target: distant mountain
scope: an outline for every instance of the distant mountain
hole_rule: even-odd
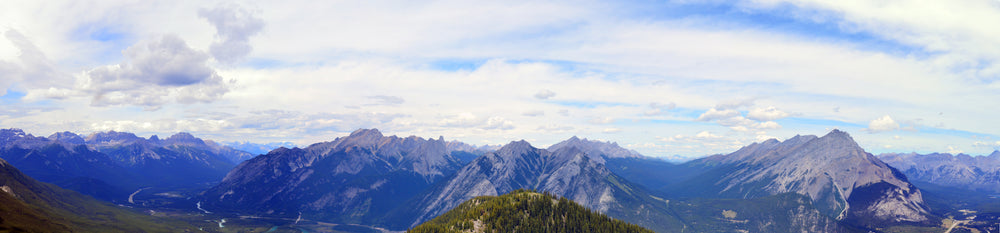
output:
[[[443,139],[425,139],[414,136],[403,138],[392,136],[385,137],[377,129],[362,129],[333,141],[314,144],[306,148],[280,148],[246,161],[227,174],[220,184],[204,192],[201,198],[202,206],[210,211],[231,212],[272,216],[295,217],[300,214],[306,218],[343,223],[367,223],[380,220],[376,217],[399,205],[435,182],[453,174],[461,165],[460,161],[449,154]]]
[[[810,197],[817,208],[826,215],[862,226],[876,227],[904,223],[929,223],[933,221],[918,189],[908,182],[906,176],[860,148],[846,132],[834,130],[823,137],[809,136],[797,136],[782,142],[773,139],[760,143],[754,143],[730,154],[713,156],[689,162],[683,166],[703,168],[702,172],[689,180],[674,184],[672,193],[689,196],[729,198],[748,198],[763,197],[784,193],[798,193]]]
[[[994,151],[990,156],[971,156],[964,154],[953,155],[949,154],[936,153],[923,155],[914,153],[899,154],[895,153],[879,154],[881,160],[903,172],[911,181],[929,183],[947,187],[951,187],[1000,194],[1000,151]]]
[[[644,158],[644,156],[633,150],[629,150],[619,146],[617,143],[613,142],[593,141],[595,140],[581,139],[575,136],[574,136],[571,138],[553,145],[548,148],[549,151],[556,151],[563,148],[573,147],[577,147],[585,153],[600,159],[623,158]]]
[[[494,196],[520,189],[531,189],[548,192],[558,196],[566,197],[582,205],[616,218],[660,231],[682,228],[683,223],[668,214],[663,200],[647,193],[642,188],[630,183],[606,169],[603,164],[576,147],[566,147],[554,152],[536,148],[524,141],[514,141],[496,151],[481,156],[464,167],[448,180],[443,181],[392,214],[387,218],[399,221],[401,217],[416,217],[409,224],[395,227],[408,227],[440,215],[466,201],[478,196]]]
[[[468,163],[478,157],[482,155],[496,150],[500,148],[500,145],[486,145],[478,146],[467,144],[463,142],[453,140],[453,141],[446,142],[446,147],[448,151],[450,151],[451,155],[457,158],[461,161],[463,165]]]
[[[182,222],[165,219],[161,219],[103,203],[85,195],[60,188],[54,185],[39,182],[22,173],[12,165],[0,158],[0,231],[7,232],[170,232],[193,231],[195,228]]]
[[[179,133],[163,140],[155,136],[145,139],[131,133],[110,131],[91,134],[85,138],[70,132],[60,132],[47,137],[36,137],[19,129],[0,129],[0,157],[21,168],[26,173],[43,181],[51,183],[105,200],[122,200],[132,191],[141,187],[154,186],[181,186],[190,187],[221,180],[228,171],[235,166],[226,156],[246,155],[247,153],[197,138],[187,133]]]
[[[556,196],[521,190],[516,190],[500,196],[487,196],[477,197],[464,202],[455,208],[439,216],[408,231],[413,233],[430,232],[556,232],[653,232],[647,229],[594,212],[564,197],[560,198]]]
[[[85,138],[87,145],[102,153],[106,154],[117,163],[145,180],[144,185],[173,186],[181,186],[212,182],[217,182],[231,169],[236,165],[222,153],[232,153],[232,151],[218,148],[217,143],[214,147],[188,133],[178,133],[161,141],[155,134],[147,140],[130,133],[110,131],[106,132],[95,133]]]
[[[293,148],[298,146],[290,142],[275,142],[260,144],[261,143],[243,142],[223,142],[220,144],[230,147],[234,149],[243,151],[247,152],[251,154],[251,156],[244,158],[238,161],[234,161],[234,163],[239,163],[246,160],[251,158],[256,155],[265,154],[275,149],[283,147],[288,148]]]

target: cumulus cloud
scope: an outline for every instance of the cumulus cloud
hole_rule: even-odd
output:
[[[190,48],[181,38],[173,35],[165,35],[157,39],[142,41],[123,51],[126,60],[122,64],[99,67],[86,72],[83,77],[79,89],[92,97],[92,105],[99,106],[130,105],[144,106],[148,109],[155,110],[172,99],[179,103],[212,102],[228,92],[230,83],[223,80],[214,69],[207,65],[208,55]]]
[[[706,148],[721,149],[723,148],[728,149],[732,149],[739,148],[743,143],[738,140],[720,135],[715,134],[708,131],[702,131],[694,135],[685,135],[679,134],[671,137],[659,138],[659,140],[668,144],[668,146],[690,149],[698,147]]]
[[[644,111],[644,115],[649,116],[661,115],[672,109],[676,108],[676,104],[672,102],[666,103],[662,103],[654,102],[649,104],[649,108],[651,109],[645,112]]]
[[[776,108],[772,106],[765,108],[755,108],[749,111],[747,117],[754,120],[761,121],[771,121],[781,119],[789,116],[789,114]]]
[[[522,115],[532,117],[545,116],[544,111],[540,110],[533,110],[531,111],[527,111],[523,113],[522,114]]]
[[[699,116],[697,119],[699,121],[708,121],[724,119],[741,115],[737,110],[731,109],[725,109],[721,110],[714,108],[712,108],[707,111]]]
[[[885,115],[881,117],[871,121],[868,128],[866,130],[871,133],[877,133],[882,132],[899,130],[901,125],[894,120],[888,115]]]
[[[754,105],[754,103],[755,99],[751,98],[747,98],[749,99],[732,100],[724,102],[717,104],[715,108],[718,109],[722,110],[729,109],[735,109],[743,107],[746,107]]]
[[[368,105],[399,105],[404,103],[405,101],[402,97],[394,96],[379,95],[375,96],[369,96],[368,98],[374,101],[374,103]]]
[[[557,94],[548,89],[544,89],[535,94],[534,97],[538,99],[548,99],[555,96]]]
[[[947,153],[952,154],[960,154],[964,152],[965,151],[960,150],[960,149],[949,145],[949,146],[946,147],[948,148]]]
[[[576,128],[569,126],[564,126],[549,124],[550,125],[545,125],[537,127],[536,129],[547,133],[562,133],[574,130]]]
[[[443,119],[439,122],[439,126],[450,127],[467,128],[492,129],[508,130],[515,128],[513,122],[502,117],[496,116],[485,118],[479,117],[471,113],[466,112],[461,114]]]
[[[610,134],[613,133],[618,133],[623,131],[623,129],[619,128],[606,128],[601,132]]]
[[[488,119],[483,129],[497,129],[506,130],[513,129],[514,127],[513,122],[498,116],[495,116]]]
[[[587,121],[590,123],[593,124],[609,124],[614,123],[615,119],[616,118],[610,117],[600,117],[598,118],[593,118]]]
[[[205,19],[215,27],[217,32],[217,41],[211,44],[210,51],[213,57],[220,62],[229,64],[237,62],[249,54],[252,50],[249,40],[251,37],[259,33],[263,29],[265,24],[263,20],[255,16],[249,11],[238,6],[234,5],[215,7],[214,9],[202,9],[198,11],[198,16]]]

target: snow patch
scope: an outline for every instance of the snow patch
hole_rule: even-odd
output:
[[[9,186],[3,185],[5,186],[0,186],[0,190],[1,190],[11,195],[16,198],[17,198],[17,196],[12,190]]]

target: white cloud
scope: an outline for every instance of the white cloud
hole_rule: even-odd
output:
[[[595,124],[610,124],[615,122],[615,118],[611,117],[600,117],[596,118],[593,118],[589,120],[588,119],[588,123]]]
[[[882,132],[900,130],[900,125],[888,115],[885,115],[881,117],[873,120],[869,123],[869,127],[866,130],[871,133],[877,133]]]
[[[695,135],[696,138],[709,139],[715,139],[722,138],[722,136],[717,135],[713,134],[710,132],[706,131],[702,131]]]
[[[544,111],[540,110],[533,110],[529,111],[526,111],[522,113],[522,115],[532,117],[536,117],[543,116],[545,115]]]
[[[227,5],[209,9],[199,9],[198,16],[207,20],[216,28],[216,36],[218,40],[211,44],[210,51],[214,58],[223,63],[233,63],[238,61],[248,55],[252,50],[249,40],[251,37],[261,32],[265,24],[263,20],[255,16],[249,11],[239,6],[233,5]]]
[[[620,128],[606,128],[601,132],[610,134],[613,133],[618,133],[624,131]]]
[[[165,35],[157,39],[142,41],[123,51],[126,61],[117,65],[99,67],[86,72],[80,79],[78,89],[92,97],[92,104],[96,106],[132,105],[144,106],[148,109],[157,109],[172,100],[181,103],[212,102],[230,90],[231,83],[223,80],[214,69],[207,65],[208,55],[190,48],[179,36]]]
[[[29,1],[0,9],[0,20],[30,40],[37,52],[0,42],[0,93],[10,88],[29,92],[24,101],[53,98],[47,111],[0,110],[3,124],[59,130],[47,122],[77,122],[84,128],[92,123],[166,118],[170,121],[189,119],[224,120],[234,125],[225,137],[306,137],[296,129],[308,127],[317,135],[337,135],[347,128],[368,126],[421,135],[455,137],[473,141],[530,138],[551,142],[565,139],[561,133],[601,135],[606,127],[589,125],[589,119],[610,117],[631,124],[614,137],[641,142],[644,132],[683,130],[687,136],[723,125],[728,138],[748,142],[764,135],[786,136],[815,132],[828,125],[791,124],[783,127],[774,121],[792,114],[809,122],[868,123],[873,112],[927,119],[926,124],[997,136],[1000,125],[988,123],[997,118],[998,103],[980,100],[1000,98],[1000,82],[987,82],[997,77],[997,29],[981,22],[993,22],[998,9],[983,6],[984,2],[886,3],[884,8],[870,2],[748,1],[735,5],[742,13],[794,15],[792,20],[831,25],[851,38],[840,38],[837,31],[814,36],[811,31],[775,30],[754,20],[735,22],[709,14],[693,13],[692,17],[641,19],[629,10],[644,7],[615,2],[425,2],[401,4],[392,1],[351,4],[300,1],[256,2],[246,8],[224,6],[212,8],[214,3],[155,0],[141,3],[101,1],[70,8],[71,1]],[[147,85],[97,85],[107,92],[99,97],[93,89],[80,89],[90,73],[102,68],[124,74],[134,58],[119,53],[137,40],[158,40],[162,34],[178,35],[190,49],[207,57],[205,62],[192,63],[194,67],[207,67],[227,80],[203,80],[190,84],[157,84],[156,80],[132,80]],[[649,155],[723,153],[730,145],[683,148],[682,144],[671,144]],[[945,143],[929,140],[912,143],[910,131],[893,149],[944,148]],[[68,80],[20,79],[31,66],[68,76]],[[192,107],[224,112],[232,116],[185,116]],[[19,55],[44,54],[49,63],[25,62]],[[463,124],[458,112],[477,116],[469,127],[446,126]],[[277,108],[291,113],[257,116],[249,112]],[[852,39],[859,33],[875,37],[878,43]],[[482,132],[489,128],[509,128],[502,136]],[[458,63],[459,69],[439,68],[439,63]],[[132,106],[160,109],[154,113],[141,112]],[[949,112],[948,117],[928,116],[926,112]],[[248,62],[226,63],[252,54]],[[405,102],[372,96],[406,97]],[[969,145],[971,141],[948,141],[950,145]],[[684,122],[694,117],[713,124]],[[900,130],[916,124],[901,120]],[[612,103],[580,107],[574,103]],[[69,115],[88,115],[87,119],[68,119]],[[774,106],[773,112],[753,105]],[[171,103],[206,103],[179,106]],[[713,113],[692,112],[712,108]]]
[[[738,111],[733,109],[727,109],[719,110],[715,108],[712,108],[707,111],[699,116],[697,119],[699,121],[708,121],[726,119],[741,115]]]
[[[665,113],[670,110],[672,110],[676,108],[676,104],[672,102],[667,103],[663,104],[663,103],[654,102],[649,104],[649,106],[650,110],[648,110],[643,114],[646,116],[651,116],[660,115]]]
[[[34,43],[17,30],[9,29],[4,34],[7,40],[9,40],[19,52],[17,58],[18,62],[7,62],[0,59],[0,96],[6,95],[7,89],[16,83],[28,88],[62,87],[67,85],[71,79],[70,75],[60,72],[57,68]]]
[[[503,117],[497,116],[486,118],[479,117],[471,113],[466,112],[449,118],[442,119],[439,124],[440,126],[449,127],[472,128],[484,129],[488,130],[493,129],[507,130],[514,129],[515,127],[512,121],[504,119]]]
[[[548,99],[555,96],[556,94],[553,92],[547,89],[537,92],[534,96],[535,98],[540,99]]]
[[[402,97],[394,96],[380,95],[378,95],[374,96],[369,96],[368,98],[376,102],[369,104],[370,105],[399,105],[405,103],[405,101]]]
[[[952,154],[959,154],[963,153],[963,151],[950,145],[946,147],[948,148],[947,153]]]
[[[548,125],[543,125],[536,128],[539,132],[540,131],[547,133],[563,133],[571,131],[575,129],[575,128],[570,126],[566,126],[554,125],[550,124]]]
[[[761,121],[771,121],[781,119],[789,116],[789,114],[776,108],[772,106],[765,108],[755,108],[749,111],[747,117],[754,120]]]
[[[496,129],[507,130],[514,129],[515,127],[512,121],[504,119],[503,117],[495,116],[488,119],[485,126],[482,128],[487,129]]]

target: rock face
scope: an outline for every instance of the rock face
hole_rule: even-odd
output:
[[[451,179],[443,181],[425,194],[414,199],[414,206],[404,206],[414,211],[406,213],[417,217],[402,227],[409,227],[433,218],[476,196],[494,196],[520,189],[531,189],[547,192],[570,199],[582,205],[610,216],[644,226],[659,226],[653,229],[667,229],[671,226],[680,226],[679,221],[666,215],[662,205],[663,200],[657,201],[640,187],[636,186],[613,174],[601,163],[577,147],[567,146],[553,152],[533,147],[525,141],[514,141],[496,151],[479,157],[458,171]]]
[[[679,185],[683,187],[689,185],[700,186],[699,190],[688,194],[709,195],[733,198],[752,198],[792,192],[802,194],[811,198],[818,209],[829,216],[866,226],[911,222],[925,222],[929,220],[929,213],[923,201],[920,191],[907,181],[905,176],[859,147],[847,133],[836,130],[822,137],[808,136],[797,136],[782,142],[773,139],[760,143],[755,143],[730,154],[713,156],[689,162],[712,168],[701,176]]]
[[[923,155],[914,153],[900,154],[891,153],[878,155],[880,159],[903,172],[910,180],[930,183],[943,186],[994,193],[1000,193],[1000,151],[995,151],[987,156],[971,156],[964,154],[953,155],[949,154],[936,153]]]
[[[460,166],[459,161],[448,153],[443,140],[425,139],[414,136],[403,138],[393,136],[385,137],[377,129],[361,129],[345,137],[328,142],[314,144],[304,149],[296,148],[280,148],[246,161],[231,171],[220,184],[204,192],[202,196],[203,207],[211,211],[232,211],[264,215],[296,217],[300,213],[305,217],[347,223],[369,223],[380,219],[374,218],[399,205],[435,182],[455,172]]]

